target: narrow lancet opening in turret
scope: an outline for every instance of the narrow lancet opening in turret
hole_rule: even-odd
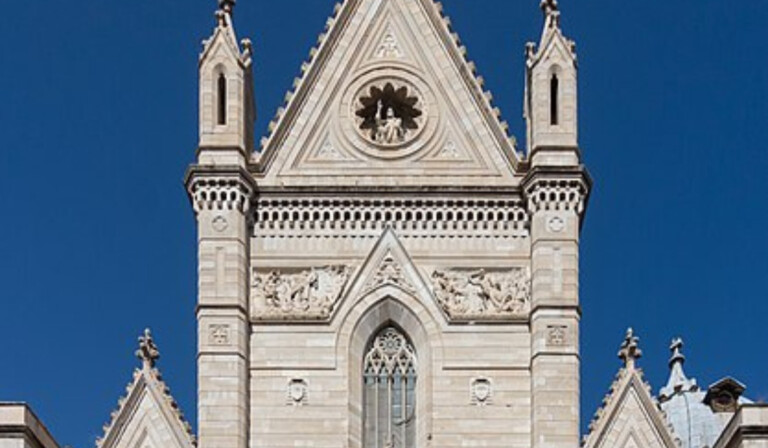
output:
[[[559,79],[557,74],[553,74],[551,79],[550,86],[550,109],[551,125],[556,126],[559,124],[559,106],[558,102],[559,96]]]
[[[217,113],[219,125],[225,125],[227,121],[227,80],[225,75],[223,73],[219,74],[217,87],[218,91],[217,93],[218,99],[218,113]]]

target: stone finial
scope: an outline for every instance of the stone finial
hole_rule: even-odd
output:
[[[545,15],[549,16],[556,12],[559,12],[559,5],[557,0],[541,0],[540,6]]]
[[[671,341],[670,350],[672,353],[669,363],[670,368],[675,368],[673,367],[677,364],[683,365],[685,361],[685,357],[682,353],[682,349],[684,345],[682,338],[676,338]]]
[[[236,0],[218,0],[219,10],[231,15],[233,12],[236,2]]]
[[[666,386],[661,389],[659,396],[660,402],[665,402],[672,398],[675,394],[699,390],[695,379],[689,379],[686,375],[683,368],[686,359],[682,352],[684,345],[682,338],[674,338],[670,344],[671,357],[669,361],[670,377]]]
[[[144,367],[151,368],[155,366],[156,361],[160,358],[160,354],[149,329],[145,329],[143,336],[138,338],[139,346],[138,350],[136,351],[136,355],[142,362]]]
[[[558,0],[542,0],[540,5],[543,12],[544,12],[546,23],[546,28],[559,28],[560,24],[560,12],[559,7]]]
[[[625,339],[618,354],[619,358],[623,360],[627,368],[634,369],[637,360],[642,357],[642,352],[639,346],[639,338],[634,333],[633,328],[628,328]]]
[[[532,42],[527,42],[529,43],[526,43],[525,51],[525,55],[528,60],[529,60],[533,59],[536,54],[536,44]]]

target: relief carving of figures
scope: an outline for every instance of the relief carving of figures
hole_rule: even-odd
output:
[[[497,319],[511,317],[523,316],[530,310],[530,275],[527,269],[517,269],[503,272],[448,270],[437,270],[432,275],[433,290],[439,304],[451,318],[460,319]]]
[[[278,271],[266,273],[253,272],[252,295],[255,317],[261,319],[275,319],[286,320],[295,319],[324,320],[330,317],[350,276],[350,268],[343,266],[332,266],[324,268],[315,269],[294,273],[285,273]]]

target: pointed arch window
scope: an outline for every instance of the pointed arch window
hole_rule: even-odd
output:
[[[380,331],[372,341],[365,356],[364,363],[364,448],[414,448],[416,435],[416,355],[412,345],[401,331],[394,327],[390,326]]]
[[[550,109],[551,125],[555,126],[559,124],[559,98],[560,82],[557,74],[553,74],[550,83]]]
[[[218,101],[217,108],[217,121],[219,125],[225,125],[227,121],[227,81],[226,76],[222,73],[220,73],[218,78],[217,85],[217,97]]]

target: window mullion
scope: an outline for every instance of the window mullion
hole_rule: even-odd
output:
[[[393,396],[392,392],[393,386],[393,377],[391,371],[387,378],[388,388],[387,392],[388,404],[388,424],[387,439],[386,443],[388,444],[392,441],[393,437],[392,438],[393,430],[392,426],[393,420]]]
[[[407,439],[408,415],[407,398],[407,390],[408,384],[406,375],[401,375],[401,384],[402,388],[401,395],[401,420],[402,432],[402,448],[407,448],[408,444]]]

